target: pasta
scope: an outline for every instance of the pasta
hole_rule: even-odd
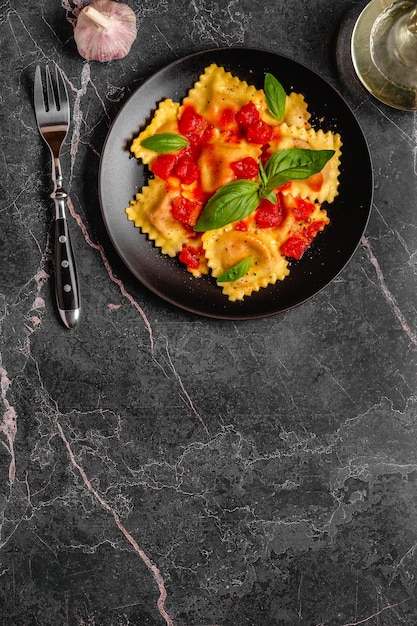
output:
[[[337,195],[342,142],[339,134],[314,128],[310,125],[310,114],[303,95],[295,93],[286,94],[274,77],[268,76],[274,87],[274,101],[266,86],[259,90],[213,63],[208,66],[180,103],[167,99],[160,102],[149,123],[132,142],[131,151],[136,158],[150,169],[153,176],[126,208],[127,217],[165,254],[177,258],[196,279],[211,273],[229,301],[239,301],[267,286],[283,280],[290,274],[290,261],[301,257],[317,235],[330,221],[324,204],[333,202]]]

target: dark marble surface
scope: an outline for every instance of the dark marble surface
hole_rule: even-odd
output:
[[[51,0],[35,5],[5,0],[0,7],[1,70],[0,353],[1,396],[0,455],[0,623],[9,626],[174,626],[384,626],[417,624],[416,580],[417,512],[417,355],[416,288],[417,248],[416,115],[384,107],[363,91],[351,72],[348,44],[350,24],[365,2],[321,0],[282,2],[180,0],[130,1],[138,20],[138,37],[128,58],[107,64],[84,62],[76,52],[72,34],[78,2]],[[146,290],[126,269],[109,241],[99,210],[96,179],[106,132],[130,93],[158,68],[193,51],[235,45],[255,46],[285,54],[321,73],[343,95],[356,114],[369,143],[375,171],[374,205],[368,227],[352,260],[333,283],[306,304],[271,318],[240,322],[205,319],[174,308]],[[52,213],[47,153],[36,128],[32,104],[32,83],[36,63],[58,61],[68,81],[74,122],[62,157],[69,195],[70,226],[82,285],[83,311],[80,326],[73,333],[61,326],[55,310],[51,274]]]

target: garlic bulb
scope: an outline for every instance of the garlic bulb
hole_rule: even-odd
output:
[[[85,59],[104,62],[123,58],[128,54],[137,34],[135,13],[128,5],[110,0],[93,0],[89,5],[84,7],[80,12],[74,30],[74,37],[79,54]]]

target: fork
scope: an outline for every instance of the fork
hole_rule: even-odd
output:
[[[55,80],[48,66],[45,67],[45,83],[42,79],[40,65],[35,69],[34,92],[34,105],[37,124],[41,135],[50,149],[52,160],[52,180],[54,188],[50,196],[55,202],[55,224],[54,247],[55,273],[55,290],[57,306],[61,320],[67,328],[72,329],[77,326],[80,315],[80,296],[75,263],[66,214],[65,202],[68,195],[62,186],[63,180],[60,159],[60,151],[69,129],[70,119],[68,95],[61,70],[55,65]]]

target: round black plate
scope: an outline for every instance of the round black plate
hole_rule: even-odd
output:
[[[372,167],[367,144],[356,118],[344,100],[323,78],[305,66],[293,60],[271,52],[248,48],[221,48],[197,53],[176,61],[154,74],[135,91],[118,114],[107,137],[102,155],[99,174],[99,193],[103,217],[110,237],[120,257],[133,274],[150,290],[176,306],[199,315],[224,319],[248,319],[267,316],[282,312],[303,302],[316,294],[336,277],[355,252],[367,224],[372,203],[373,185]],[[332,223],[317,236],[312,246],[300,260],[291,264],[290,275],[283,281],[263,289],[240,302],[230,302],[211,277],[193,278],[178,261],[162,254],[126,217],[125,209],[135,194],[146,182],[144,169],[130,154],[129,148],[133,139],[148,122],[159,102],[167,97],[180,102],[206,67],[213,62],[250,83],[262,89],[266,71],[274,74],[288,92],[293,91],[305,94],[314,127],[340,132],[343,141],[339,193],[337,199],[327,208]]]

